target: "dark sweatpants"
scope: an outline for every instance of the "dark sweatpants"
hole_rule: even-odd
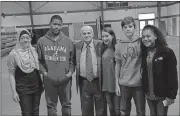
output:
[[[44,79],[44,81],[45,95],[47,104],[48,116],[57,116],[57,110],[58,96],[60,101],[60,102],[62,106],[62,116],[71,116],[71,91],[72,79],[68,80],[57,85],[55,85],[48,79]]]

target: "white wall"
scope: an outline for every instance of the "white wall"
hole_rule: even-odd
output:
[[[180,3],[173,5],[167,7],[167,16],[172,15],[179,15],[179,17],[176,17],[177,29],[177,36],[180,36],[180,28],[179,30],[180,24]],[[168,26],[168,30],[171,30],[169,33],[171,36],[173,32],[172,31],[172,27],[173,29],[172,24],[172,18],[168,18],[169,23],[166,24],[170,24]]]
[[[144,1],[145,2],[141,1],[137,2],[139,1],[131,1],[127,3],[129,4],[127,5],[131,6],[140,5],[138,6],[151,5],[157,5],[157,2],[155,1],[150,1],[152,2]]]
[[[121,39],[121,36],[123,32],[122,33],[121,22],[113,22],[112,21],[111,26],[114,31],[116,35],[116,39]]]
[[[100,2],[93,2],[95,1],[88,2],[82,1],[84,2],[79,1],[81,2],[75,1],[76,2],[71,1],[67,2],[57,1],[59,2],[51,1],[47,2],[39,1],[41,2],[31,1],[32,7],[32,11],[41,12],[49,12],[66,11],[72,11],[83,10],[87,10],[98,9],[99,5],[100,7]],[[15,2],[9,1],[11,2],[4,2],[4,0],[1,4],[2,9],[4,13],[29,13],[29,2],[27,1],[22,2],[22,1],[19,2],[15,1],[17,2],[13,1]]]
[[[168,18],[163,18],[160,20],[165,21],[166,25],[166,27],[168,35],[172,36],[173,34],[172,19],[175,18],[176,18],[177,27],[176,31],[177,29],[177,36],[180,36],[180,7],[180,3],[176,4],[166,7],[163,7],[161,10],[161,14],[162,18],[164,16],[173,16]],[[175,16],[178,15],[179,15],[179,16]]]
[[[170,15],[175,15],[180,13],[179,9],[179,5],[180,3],[176,4],[175,4],[167,7],[167,14]]]
[[[2,12],[0,13],[11,13],[9,14],[16,13],[28,13],[29,11],[29,6],[28,2],[1,2],[1,6]]]
[[[127,16],[131,16],[137,19],[138,18],[138,14],[145,13],[155,13],[155,16],[157,16],[157,8],[153,7],[155,8],[150,8],[134,9],[122,10],[118,10],[104,11],[104,20],[122,20],[123,18]],[[122,32],[121,23],[120,21],[118,22],[112,22],[111,25],[112,29],[115,31],[116,35],[117,38],[120,39],[124,37],[121,37],[125,34]],[[136,34],[139,35],[139,21],[137,20],[135,20],[136,24]],[[157,20],[155,20],[155,24],[157,25]]]
[[[122,19],[126,16],[133,16],[134,18],[138,18],[138,14],[143,13],[155,13],[156,18],[157,16],[157,8],[143,8],[141,9],[132,9],[125,11],[127,10],[120,10],[116,11],[118,10],[106,11],[104,13],[104,19],[107,20],[117,20]],[[172,18],[176,18],[177,28],[177,36],[180,36],[180,16],[173,16],[175,17],[163,18],[160,20],[165,21],[166,25],[166,28],[168,35],[173,35],[172,24]],[[173,5],[166,7],[162,7],[161,10],[161,17],[168,16],[176,15],[180,15],[180,7],[179,9],[180,3],[178,4]],[[115,31],[118,38],[122,38],[120,36],[122,35],[122,31],[121,27],[120,22],[112,22],[112,27]],[[137,29],[137,35],[139,31],[139,21],[136,21]],[[158,19],[155,20],[155,25],[158,26]]]
[[[1,26],[20,26],[27,25],[31,25],[31,23],[30,16],[26,15],[24,16],[7,16],[4,18],[1,17]]]
[[[104,19],[107,20],[117,20],[122,19],[127,16],[131,16],[135,18],[138,18],[138,14],[145,13],[155,13],[156,17],[157,15],[157,8],[155,7],[151,8],[147,8],[135,9],[122,10],[118,10],[104,11]]]
[[[104,11],[104,20],[106,21],[110,21],[106,23],[113,25],[112,26],[112,27],[115,31],[118,39],[122,34],[120,22],[115,22],[112,20],[121,20],[126,16],[133,16],[134,18],[138,18],[138,14],[143,13],[155,13],[156,18],[157,16],[157,8],[155,7],[151,8],[148,7],[139,9],[117,10],[110,10]],[[101,15],[101,11],[96,11],[92,12],[87,12],[67,13],[68,14],[62,13],[58,15],[62,16],[64,23],[88,22],[95,22],[96,18]],[[6,16],[4,20],[2,17],[2,23],[1,21],[2,26],[12,25],[21,26],[27,25],[31,25],[30,17],[29,15],[25,15],[23,16]],[[51,2],[39,9],[38,12],[47,12],[48,10],[53,11],[56,9],[61,10],[65,7],[62,7],[63,3],[65,6],[70,3],[68,2]],[[175,4],[167,7],[162,7],[161,10],[161,16],[167,16],[176,15],[180,14],[179,11],[179,4]],[[46,25],[49,23],[50,17],[54,14],[45,14],[41,15],[33,15],[34,26],[35,25]],[[78,2],[81,4],[77,6],[76,2],[73,2],[72,9],[78,9],[76,10],[85,9],[87,6],[87,9],[92,9],[96,6],[94,6],[88,2]],[[168,33],[168,34],[172,35],[172,17],[168,17],[170,18],[163,18],[160,20],[165,20]],[[14,3],[10,2],[3,2],[2,1],[3,5],[1,3],[3,13],[5,11],[10,13],[11,12],[7,10],[11,8]],[[139,5],[152,4],[150,5],[157,4],[157,2],[129,2],[129,4]],[[32,5],[34,5],[34,10],[46,2],[32,2]],[[21,13],[26,11],[24,10],[16,4],[18,8],[15,8],[17,13],[18,10]],[[139,33],[139,21],[136,21],[137,29],[137,33]],[[177,28],[177,36],[179,36],[179,27],[178,25]],[[177,18],[177,24],[179,25],[179,17],[175,17]],[[48,26],[43,26],[45,27],[35,27],[38,28],[45,28]],[[70,32],[70,36],[74,36],[72,32]],[[157,18],[155,21],[155,25],[157,25]],[[73,28],[72,27],[70,23],[69,28]],[[24,1],[24,3],[27,8],[28,3],[26,5]],[[76,6],[77,8],[74,7]],[[73,29],[68,29],[71,30]]]
[[[100,12],[96,11],[98,12],[88,12],[74,13],[60,14],[58,15],[62,16],[64,24],[65,23],[71,23],[80,22],[84,22],[95,21],[98,16],[100,16]],[[34,20],[34,24],[37,25],[48,24],[52,15],[55,15],[53,14],[46,14],[44,15],[33,15]]]
[[[98,2],[92,2],[94,1],[88,2],[75,2],[72,1],[68,2],[49,2],[46,4],[41,8],[36,11],[39,12],[48,12],[63,11],[72,11],[83,10],[98,9],[95,5],[99,6],[100,6],[100,3]],[[37,9],[37,8],[45,3],[44,1],[44,3],[40,2],[32,2],[33,8],[33,10]],[[94,5],[92,5],[93,3]]]

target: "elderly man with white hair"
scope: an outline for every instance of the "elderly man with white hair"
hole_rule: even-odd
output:
[[[94,106],[95,104],[96,115],[100,116],[104,116],[105,110],[104,99],[103,95],[101,91],[101,84],[102,86],[101,77],[101,66],[102,46],[102,42],[101,40],[93,39],[94,35],[93,28],[90,26],[83,26],[80,31],[80,34],[82,38],[82,40],[76,43],[75,42],[76,56],[76,69],[77,89],[78,87],[80,91],[81,105],[82,115],[85,116],[93,116],[94,114]]]

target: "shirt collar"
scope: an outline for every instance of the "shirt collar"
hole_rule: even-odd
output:
[[[93,38],[90,44],[89,42],[89,45],[92,49],[93,45]],[[87,45],[84,41],[84,46],[87,47]]]

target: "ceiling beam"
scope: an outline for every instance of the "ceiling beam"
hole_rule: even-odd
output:
[[[180,14],[175,15],[165,16],[160,17],[161,19],[168,18],[176,17],[180,17]],[[103,21],[106,23],[119,22],[120,22],[124,19],[120,19],[118,20],[109,20]],[[32,26],[30,25],[19,25],[21,26],[16,26],[16,28],[29,28]],[[38,25],[34,25],[34,27],[40,27],[49,26],[49,24],[42,24]],[[93,24],[91,23],[95,24],[97,22],[95,21],[87,21],[89,22],[84,22],[84,24]],[[72,25],[72,23],[63,23],[63,25]],[[136,22],[137,21],[140,20],[138,18],[134,18]],[[156,21],[158,18],[159,17],[155,17]],[[1,26],[1,28],[2,28],[2,27]]]
[[[29,2],[29,6],[30,12],[30,16],[32,29],[34,29],[33,14],[32,8],[32,4],[30,0]]]
[[[101,9],[101,7],[99,7],[99,6],[92,3],[93,2],[88,2],[91,4],[95,6],[99,9]]]
[[[138,9],[145,8],[150,7],[148,8],[157,7],[157,5],[147,5],[145,6],[132,6],[120,8],[105,8],[104,11],[116,10],[131,9]],[[56,13],[60,14],[65,12],[63,11],[53,11],[51,12],[34,12],[33,16],[34,15],[38,15],[53,14],[58,14]],[[71,11],[67,11],[67,13],[74,13],[87,12],[91,12],[100,11],[100,9],[93,9],[89,10],[81,10]],[[30,13],[4,13],[4,16],[17,16],[30,15]],[[177,3],[177,1],[172,3],[166,4],[161,4],[161,7],[165,7],[180,3],[179,0]]]
[[[49,2],[48,0],[47,2],[43,4],[39,7],[34,10],[33,12],[35,12],[41,8]]]
[[[104,25],[104,10],[103,5],[103,1],[101,1],[101,11],[102,23],[103,27]]]

